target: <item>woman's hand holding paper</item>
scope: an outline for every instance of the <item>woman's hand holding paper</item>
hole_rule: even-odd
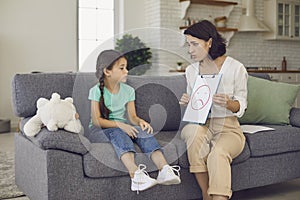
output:
[[[231,100],[228,95],[224,94],[215,94],[213,97],[213,103],[217,104],[223,107],[227,107],[228,101]]]
[[[187,105],[190,99],[190,96],[188,94],[184,93],[181,98],[179,102],[180,105]]]
[[[225,94],[215,94],[213,97],[213,103],[215,103],[221,106],[226,108],[234,113],[238,112],[240,108],[240,104],[239,101],[235,100],[234,101],[231,97],[230,99],[229,96]]]

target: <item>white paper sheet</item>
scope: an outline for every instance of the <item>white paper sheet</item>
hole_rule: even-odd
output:
[[[266,131],[275,130],[274,128],[266,127],[266,126],[250,125],[241,125],[241,129],[242,129],[244,133],[249,133],[251,134],[262,131]]]
[[[183,121],[193,122],[203,124],[205,124],[206,121],[210,110],[212,105],[212,98],[214,94],[215,94],[219,85],[222,74],[219,74],[215,75],[199,75],[196,80],[193,89],[192,93],[183,118]]]

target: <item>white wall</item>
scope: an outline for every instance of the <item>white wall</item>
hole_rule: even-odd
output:
[[[13,128],[17,126],[18,119],[13,114],[11,103],[11,80],[15,73],[29,73],[33,71],[52,72],[77,71],[77,1],[73,0],[0,0],[0,91],[1,95],[0,102],[0,119],[11,119]]]
[[[124,31],[127,31],[133,29],[145,27],[145,1],[147,0],[124,0]]]

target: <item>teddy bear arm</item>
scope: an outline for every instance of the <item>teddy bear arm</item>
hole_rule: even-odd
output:
[[[64,127],[64,129],[70,132],[76,133],[80,133],[82,127],[81,123],[79,119],[75,119],[77,120],[72,120],[67,123]]]
[[[38,133],[41,129],[43,123],[42,122],[39,116],[37,115],[34,116],[25,124],[23,129],[25,134],[26,135],[32,137],[33,137],[38,134]]]
[[[57,131],[58,129],[58,127],[56,121],[55,121],[51,119],[51,120],[48,121],[47,125],[46,125],[48,130],[51,131]]]

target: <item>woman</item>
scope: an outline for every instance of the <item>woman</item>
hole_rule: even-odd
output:
[[[199,74],[222,74],[222,78],[217,92],[213,97],[213,105],[208,119],[205,125],[201,124],[190,123],[185,126],[182,131],[181,136],[187,144],[187,150],[190,167],[190,172],[195,174],[196,179],[202,191],[203,200],[223,200],[230,199],[232,195],[231,184],[231,165],[232,159],[236,157],[242,152],[245,142],[245,136],[244,136],[237,118],[242,116],[247,106],[247,72],[243,64],[231,57],[225,55],[226,51],[226,46],[225,41],[220,35],[213,24],[206,20],[204,20],[191,26],[184,31],[191,56],[196,62],[187,67],[186,71],[187,85],[187,94],[183,94],[180,100],[180,104],[185,105],[188,103],[196,79]]]

